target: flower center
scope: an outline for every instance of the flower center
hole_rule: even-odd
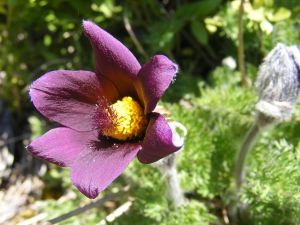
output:
[[[148,120],[144,114],[143,110],[137,101],[135,101],[130,97],[124,97],[121,101],[119,100],[115,103],[109,106],[109,109],[106,109],[106,113],[110,120],[110,126],[103,128],[101,132],[105,136],[111,137],[122,141],[129,140],[133,139],[137,137],[141,137],[144,134],[148,124]]]

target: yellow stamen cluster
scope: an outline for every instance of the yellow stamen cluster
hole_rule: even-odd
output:
[[[144,134],[148,124],[148,120],[144,114],[143,110],[137,101],[135,101],[130,97],[124,97],[121,101],[119,100],[115,103],[109,106],[114,115],[114,116],[109,115],[112,120],[112,126],[108,128],[104,128],[101,133],[105,136],[111,137],[120,140],[124,141],[133,139],[141,136]]]

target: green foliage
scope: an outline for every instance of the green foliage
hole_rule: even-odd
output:
[[[205,0],[201,1],[189,3],[184,4],[180,6],[174,15],[175,18],[179,18],[184,20],[188,20],[192,18],[196,18],[198,17],[203,18],[203,17],[208,15],[214,11],[219,5],[221,1],[219,0]]]
[[[260,63],[263,56],[265,55],[279,42],[285,43],[290,45],[299,43],[299,19],[294,16],[298,14],[299,10],[296,3],[292,1],[288,1],[284,4],[279,1],[254,1],[254,3],[248,2],[244,4],[243,22],[245,55],[247,62],[256,66]],[[207,28],[211,33],[215,33],[225,38],[229,38],[234,45],[238,47],[238,33],[237,20],[240,8],[240,1],[236,0],[237,1],[229,1],[221,8],[217,14],[212,17],[209,17],[204,20]],[[225,50],[227,55],[231,54]]]
[[[22,107],[30,107],[26,93],[29,83],[46,72],[57,69],[91,70],[93,65],[91,49],[87,40],[83,37],[81,23],[82,19],[89,19],[94,21],[118,38],[132,50],[143,63],[148,60],[139,54],[124,28],[122,15],[126,3],[127,14],[132,27],[139,41],[149,56],[159,53],[167,55],[178,62],[182,70],[195,74],[201,74],[205,76],[219,64],[221,60],[229,55],[236,58],[237,39],[238,31],[237,24],[239,1],[223,1],[218,0],[186,1],[181,4],[176,4],[172,1],[119,1],[107,0],[87,1],[83,2],[58,0],[52,1],[42,0],[19,1],[21,0],[9,1],[2,0],[0,4],[0,41],[1,47],[0,52],[2,56],[0,60],[0,97],[6,101],[12,111],[22,111]],[[245,4],[244,23],[244,34],[246,59],[249,65],[257,66],[264,55],[272,49],[277,42],[282,42],[288,44],[297,44],[299,35],[299,23],[297,1],[285,1],[257,1]]]
[[[45,122],[40,120],[39,118],[35,116],[32,116],[28,118],[28,123],[29,121],[30,128],[32,132],[32,135],[30,139],[33,140],[42,135],[46,132],[45,126]]]
[[[258,145],[252,154],[250,164],[251,172],[248,181],[248,187],[244,195],[245,201],[251,204],[252,208],[251,208],[253,216],[257,222],[255,224],[300,224],[299,209],[299,199],[300,195],[299,190],[299,150],[299,145],[295,146],[289,143],[283,138],[274,140],[271,135],[264,135],[260,140]]]
[[[191,24],[191,30],[193,34],[200,43],[205,45],[206,43],[207,45],[208,39],[208,34],[205,27],[203,23],[198,21],[193,21]]]

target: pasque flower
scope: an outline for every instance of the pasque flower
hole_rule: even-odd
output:
[[[127,48],[112,36],[90,21],[84,21],[83,25],[85,34],[89,39],[93,49],[95,58],[95,72],[59,70],[47,73],[31,84],[30,89],[30,95],[34,105],[44,116],[60,124],[57,128],[52,129],[39,138],[31,142],[28,149],[32,154],[55,164],[66,167],[71,167],[70,177],[73,184],[87,197],[94,198],[122,173],[127,166],[136,156],[140,162],[145,164],[152,163],[182,148],[173,143],[171,130],[163,116],[154,111],[157,103],[173,79],[177,71],[177,66],[166,57],[162,55],[157,55],[151,58],[149,62],[141,67],[137,60]]]

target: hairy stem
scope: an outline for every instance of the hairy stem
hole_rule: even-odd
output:
[[[252,148],[261,132],[269,128],[269,129],[278,122],[275,118],[266,115],[260,112],[257,112],[255,121],[254,122],[252,126],[248,132],[239,150],[237,159],[236,164],[235,172],[236,184],[237,192],[239,192],[242,187],[244,183],[245,175],[245,165],[247,157]]]
[[[245,177],[245,165],[247,157],[249,153],[252,149],[252,147],[257,139],[260,133],[260,127],[258,123],[258,122],[257,118],[248,132],[239,150],[237,159],[235,171],[236,187],[238,194],[244,183]]]
[[[177,207],[181,205],[184,205],[185,202],[183,193],[180,187],[179,181],[177,176],[177,172],[176,168],[173,168],[167,173],[165,178],[169,192],[170,196],[172,199],[175,207]]]
[[[176,163],[177,153],[173,153],[168,156],[152,164],[151,165],[157,168],[162,174],[165,180],[167,187],[167,192],[168,196],[172,199],[174,206],[177,207],[184,204],[185,200],[184,199],[184,195],[180,187],[180,186],[177,174]]]

